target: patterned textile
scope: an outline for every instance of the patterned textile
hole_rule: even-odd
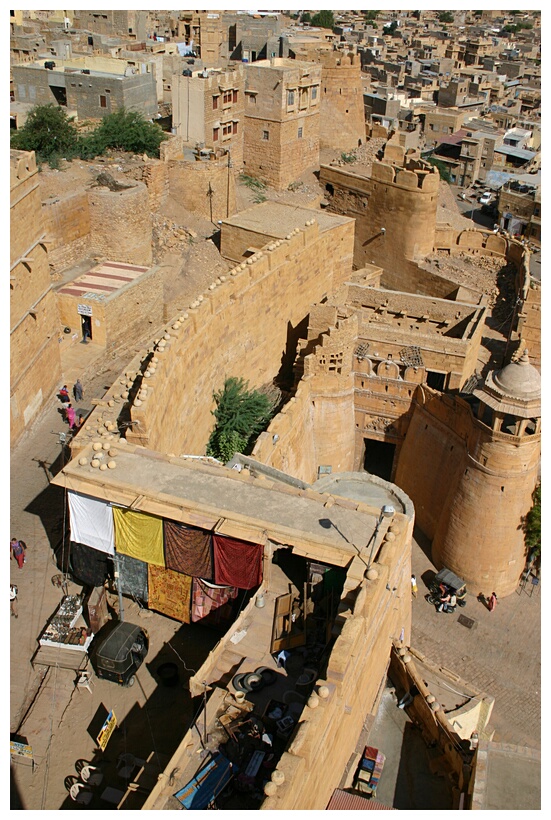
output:
[[[71,542],[70,562],[71,574],[82,584],[94,587],[98,587],[102,586],[111,568],[111,561],[105,552],[101,551],[80,543],[75,542]]]
[[[193,623],[206,617],[212,612],[219,609],[237,596],[239,590],[235,587],[216,587],[206,583],[203,579],[193,578],[192,599],[191,619]]]
[[[120,585],[121,593],[141,600],[146,603],[148,602],[148,565],[144,562],[121,553],[117,553],[117,559],[119,567],[118,589]]]
[[[71,540],[77,543],[81,543],[112,555],[114,554],[114,533],[112,509],[110,503],[72,491],[68,491],[68,500],[69,504]]]
[[[185,623],[190,623],[191,590],[192,578],[181,573],[148,564],[148,582],[149,594],[148,607],[168,616]]]
[[[169,569],[195,577],[213,578],[212,544],[212,533],[198,528],[186,526],[180,523],[169,520],[164,520],[164,533],[165,565]]]
[[[215,582],[222,585],[235,586],[241,589],[251,589],[262,584],[262,570],[263,546],[221,535],[215,533],[213,536],[214,550]]]
[[[114,506],[113,512],[115,531],[115,543],[116,551],[150,564],[164,567],[163,530],[163,518]]]

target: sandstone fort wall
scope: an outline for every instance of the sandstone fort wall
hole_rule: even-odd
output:
[[[228,167],[227,157],[219,160],[206,162],[198,161],[193,163],[179,160],[169,160],[168,165],[169,187],[171,196],[179,203],[189,210],[215,222],[227,218],[236,212],[235,173],[233,169]],[[209,188],[213,194],[209,196]]]
[[[439,174],[421,169],[410,170],[397,168],[387,164],[378,162],[372,165],[371,176],[365,177],[343,169],[322,165],[320,169],[320,182],[330,194],[330,211],[356,218],[356,232],[354,252],[354,265],[359,269],[370,263],[383,266],[385,272],[402,267],[404,260],[416,262],[433,252],[435,234],[439,179]]]
[[[509,595],[516,587],[525,562],[524,534],[521,521],[532,505],[531,495],[536,484],[540,449],[540,434],[520,437],[492,431],[475,418],[467,404],[453,397],[437,394],[424,387],[417,392],[411,421],[396,470],[396,482],[414,501],[419,528],[433,541],[433,559],[437,567],[447,566],[475,587],[489,594],[485,584],[491,583],[498,595]]]
[[[280,370],[288,342],[288,328],[297,326],[307,313],[312,300],[318,300],[342,283],[347,273],[345,260],[350,258],[353,238],[353,222],[320,233],[314,219],[302,229],[297,229],[288,239],[271,243],[262,251],[233,269],[220,285],[213,284],[207,292],[196,300],[163,341],[154,372],[147,379],[150,396],[141,404],[132,408],[132,419],[139,422],[127,438],[165,452],[203,454],[213,425],[213,417],[206,411],[205,400],[223,386],[226,377],[246,375],[252,388],[270,383]],[[174,413],[180,413],[185,425],[173,425]],[[279,303],[286,303],[290,308],[283,313],[278,310]],[[179,408],[175,408],[175,396],[181,397]],[[205,346],[210,347],[211,355],[205,358]]]
[[[10,433],[11,444],[15,443],[51,397],[61,376],[61,367],[59,349],[59,323],[55,297],[51,290],[48,262],[45,227],[42,221],[38,175],[34,152],[11,151],[10,156]]]
[[[47,200],[42,203],[42,215],[48,239],[48,256],[51,269],[55,272],[61,272],[71,267],[86,257],[90,251],[90,213],[87,192],[82,190],[62,198],[54,200]]]
[[[144,183],[137,182],[131,187],[118,192],[102,187],[91,188],[88,192],[90,216],[90,250],[94,255],[104,259],[110,259],[140,265],[150,265],[152,260],[152,222],[147,188]]]

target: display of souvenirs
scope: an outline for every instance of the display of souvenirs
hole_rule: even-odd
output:
[[[93,636],[90,630],[85,626],[75,626],[82,613],[82,595],[66,595],[62,600],[60,605],[50,620],[39,639],[41,645],[60,646],[82,650],[87,650]]]

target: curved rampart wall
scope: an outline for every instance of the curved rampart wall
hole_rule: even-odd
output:
[[[328,210],[357,219],[354,252],[354,264],[357,269],[369,264],[379,265],[387,271],[398,267],[406,260],[416,262],[433,252],[438,196],[439,176],[436,172],[402,169],[383,163],[373,163],[371,177],[364,177],[341,168],[322,165],[320,169],[320,183],[333,192]]]
[[[135,182],[132,187],[119,191],[112,191],[105,187],[89,188],[88,195],[90,218],[90,252],[102,258],[140,265],[149,265],[152,261],[152,221],[147,186],[141,182]]]
[[[271,243],[264,249],[213,283],[167,331],[168,339],[160,339],[155,347],[155,358],[143,379],[146,391],[141,390],[131,408],[132,432],[126,435],[129,439],[153,449],[176,454],[203,454],[213,425],[213,392],[222,388],[225,378],[235,376],[247,378],[250,387],[258,387],[272,381],[280,369],[287,345],[289,326],[296,327],[307,315],[311,304],[342,284],[349,274],[354,224],[346,223],[320,233],[315,220],[309,220],[302,229],[297,229],[286,239]],[[141,384],[142,375],[134,376],[134,381]],[[142,358],[151,357],[154,346]],[[119,383],[114,389],[126,392]]]
[[[413,500],[419,527],[433,542],[433,559],[438,569],[445,565],[473,586],[473,590],[506,595],[514,591],[525,563],[525,552],[522,520],[532,505],[531,495],[536,483],[540,451],[540,435],[518,437],[490,430],[473,416],[470,408],[464,401],[423,388],[418,388],[409,428],[400,452],[395,481]]]

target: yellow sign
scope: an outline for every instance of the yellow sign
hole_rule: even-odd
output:
[[[32,747],[15,741],[10,741],[10,754],[32,759],[33,755]]]
[[[97,742],[102,751],[104,751],[117,723],[116,716],[112,710],[108,715],[97,737]]]

